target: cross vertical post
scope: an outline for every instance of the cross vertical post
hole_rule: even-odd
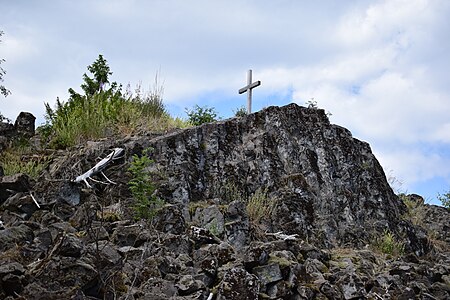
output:
[[[248,71],[247,80],[247,86],[243,87],[244,88],[239,89],[239,94],[241,94],[247,92],[247,113],[249,114],[251,113],[252,99],[252,89],[260,85],[261,83],[261,81],[257,81],[253,83],[252,82],[252,70],[250,70]]]

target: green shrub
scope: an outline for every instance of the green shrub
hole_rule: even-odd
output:
[[[143,219],[152,220],[164,203],[164,202],[155,195],[155,187],[151,179],[151,175],[147,168],[154,162],[147,156],[152,149],[147,149],[143,151],[142,156],[134,155],[131,164],[128,170],[132,175],[132,179],[128,183],[129,187],[134,199],[134,205],[135,217],[138,219]]]
[[[387,254],[394,257],[397,257],[404,254],[404,243],[397,240],[394,235],[393,233],[386,229],[383,233],[383,234],[376,238],[375,239],[373,245],[375,249],[385,254]]]
[[[188,116],[188,120],[192,125],[197,126],[206,123],[213,122],[217,120],[217,113],[214,108],[210,108],[206,106],[202,107],[195,105],[191,110],[187,109],[185,110]]]
[[[49,104],[45,103],[47,124],[43,127],[43,132],[49,139],[50,147],[59,148],[65,148],[90,139],[96,139],[115,134],[129,134],[141,130],[162,131],[177,125],[183,125],[177,120],[172,119],[167,112],[162,101],[162,87],[159,86],[156,78],[155,85],[150,92],[142,92],[140,86],[133,93],[128,91],[123,95],[121,86],[114,82],[109,85],[108,76],[112,74],[105,59],[99,54],[99,58],[87,69],[92,73],[92,78],[84,74],[83,78],[84,82],[81,87],[85,94],[76,93],[73,89],[69,89],[70,96],[67,102],[63,102],[57,99],[55,108],[51,108]]]
[[[450,210],[450,191],[448,191],[442,195],[440,194],[439,193],[437,197],[440,202],[441,202],[443,206]]]
[[[247,109],[243,106],[239,107],[238,109],[234,110],[233,111],[234,115],[237,117],[242,117],[247,115]]]

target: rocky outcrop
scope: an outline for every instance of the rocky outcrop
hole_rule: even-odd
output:
[[[7,148],[12,140],[22,137],[23,138],[29,138],[35,135],[35,116],[28,112],[21,112],[16,119],[14,125],[9,123],[0,122],[0,151],[1,151]]]
[[[382,168],[371,151],[369,144],[353,138],[350,132],[344,128],[330,124],[324,110],[305,108],[293,104],[283,107],[270,107],[262,111],[243,117],[208,124],[148,140],[132,140],[125,145],[130,150],[139,146],[154,148],[155,169],[162,169],[170,180],[160,189],[163,196],[168,202],[180,205],[186,212],[188,204],[206,199],[218,199],[219,204],[227,204],[231,201],[245,199],[228,199],[237,196],[229,194],[237,189],[242,198],[250,196],[262,188],[267,189],[268,195],[278,200],[269,229],[274,232],[280,231],[290,234],[296,234],[305,239],[313,240],[315,244],[325,247],[344,246],[364,247],[373,238],[373,234],[386,229],[408,237],[407,247],[420,255],[427,251],[426,240],[422,233],[412,231],[401,220],[401,215],[405,213],[405,207],[389,186]]]
[[[0,299],[185,299],[445,299],[450,297],[450,244],[448,240],[449,210],[423,204],[428,221],[412,223],[409,209],[392,191],[379,164],[367,144],[352,137],[348,130],[330,123],[322,110],[289,105],[285,107],[271,107],[255,114],[204,125],[159,136],[150,135],[100,141],[78,146],[65,152],[54,152],[50,164],[44,174],[34,182],[18,175],[0,181],[6,194],[0,204]],[[130,175],[127,171],[133,155],[140,155],[149,147],[154,148],[151,157],[155,162],[148,169],[157,187],[156,194],[166,201],[152,221],[135,219],[133,212],[134,201],[128,187]],[[116,147],[124,148],[126,155],[104,170],[107,177],[116,184],[107,185],[91,181],[92,188],[72,182]],[[381,246],[383,235],[397,243],[398,253],[390,252]]]

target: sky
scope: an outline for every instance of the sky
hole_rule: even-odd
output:
[[[101,53],[107,61],[113,73],[111,80],[133,88],[139,85],[150,91],[157,77],[164,90],[163,99],[172,115],[186,118],[185,109],[196,105],[214,107],[220,116],[227,118],[246,103],[246,96],[237,93],[246,83],[247,69],[253,69],[253,80],[261,80],[262,84],[253,90],[253,111],[273,105],[285,105],[293,102],[302,105],[312,100],[329,113],[331,122],[349,129],[356,138],[368,142],[392,182],[395,191],[421,194],[428,203],[439,204],[436,195],[450,190],[450,38],[450,0],[326,0],[322,1],[292,0],[147,0],[58,0],[49,1],[0,0],[1,15],[0,28],[4,33],[0,47],[0,57],[6,60],[1,66],[7,71],[3,84],[13,93],[6,98],[0,98],[0,112],[14,121],[20,111],[31,111],[37,118],[37,125],[44,123],[44,101],[54,105],[57,96],[62,100],[68,99],[68,87],[81,92],[82,76]]]

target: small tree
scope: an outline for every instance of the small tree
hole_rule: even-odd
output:
[[[141,157],[135,154],[128,170],[132,175],[132,179],[127,183],[135,201],[134,205],[135,215],[136,219],[146,219],[150,221],[154,218],[159,208],[161,208],[164,203],[164,201],[158,198],[155,194],[156,187],[154,185],[151,180],[151,175],[148,170],[149,166],[154,162],[148,156],[152,149],[150,148],[144,150]]]
[[[210,108],[206,106],[202,107],[195,105],[195,106],[192,110],[187,109],[185,110],[188,116],[188,119],[191,124],[195,126],[202,125],[200,124],[206,123],[213,122],[217,120],[217,113],[214,108]]]
[[[437,198],[442,204],[442,205],[448,209],[450,209],[450,190],[448,191],[442,195],[440,194],[438,194]]]
[[[0,85],[0,92],[4,97],[8,96],[11,92],[7,89],[6,88],[4,85]],[[3,77],[6,73],[6,71],[0,66],[0,82],[2,82],[4,81]],[[1,62],[2,63],[6,61],[4,59],[0,59],[0,64],[1,66]],[[0,38],[4,33],[4,32],[0,30]],[[1,43],[1,39],[0,41]]]

